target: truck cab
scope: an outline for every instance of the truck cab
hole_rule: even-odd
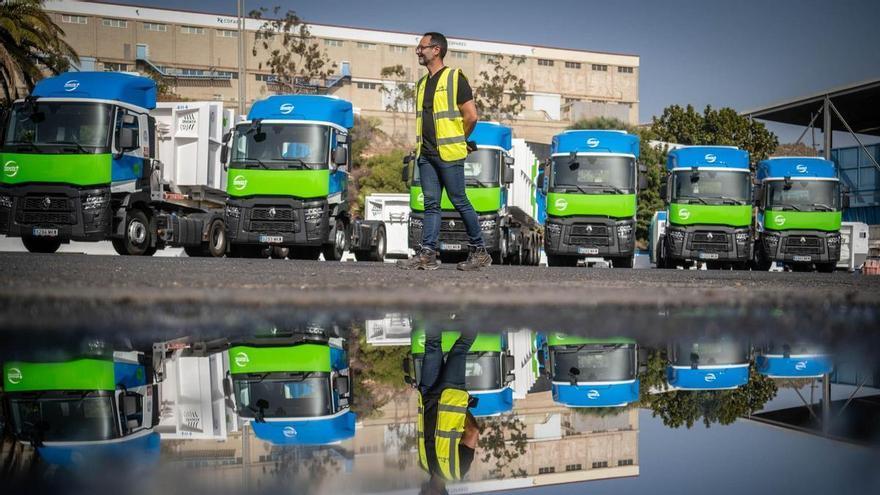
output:
[[[638,346],[634,340],[623,338],[599,339],[555,333],[548,333],[544,349],[547,374],[551,381],[551,393],[554,401],[565,406],[577,408],[600,407],[622,407],[638,401],[640,382],[638,378]]]
[[[234,343],[228,349],[229,370],[236,411],[240,419],[250,423],[256,436],[277,445],[320,445],[334,443],[354,436],[356,415],[349,410],[352,398],[348,358],[342,339],[317,332],[259,337]]]
[[[757,267],[767,270],[772,262],[789,265],[795,269],[810,269],[814,266],[821,272],[832,272],[840,258],[841,237],[840,233],[842,212],[848,201],[848,197],[842,194],[835,163],[816,157],[778,157],[759,162],[757,173],[759,187],[757,201],[759,209],[756,218],[757,237],[755,258]]]
[[[551,155],[544,181],[544,191],[546,195],[545,250],[548,266],[576,266],[579,260],[588,257],[609,259],[615,268],[632,268],[635,249],[635,228],[638,190],[644,179],[640,179],[637,163],[639,156],[639,138],[624,131],[604,130],[570,130],[554,136],[551,147]]]
[[[118,457],[135,456],[139,462],[159,459],[159,435],[153,431],[158,421],[158,401],[156,391],[142,353],[133,352],[114,352],[109,355],[80,357],[64,361],[7,361],[3,366],[5,399],[12,433],[21,442],[32,444],[47,463],[67,467],[81,467],[86,463],[111,461]]]
[[[514,359],[507,346],[507,336],[503,333],[478,333],[468,353],[466,361],[466,388],[472,397],[477,399],[477,404],[469,410],[476,417],[496,416],[513,410],[514,394],[511,384],[513,380]],[[404,370],[410,382],[419,383],[424,359],[425,331],[420,329],[411,333],[411,357],[404,362]],[[445,355],[452,348],[460,333],[452,331],[443,331],[442,336],[441,347]]]
[[[753,248],[752,217],[752,187],[748,152],[729,146],[686,146],[669,152],[667,164],[668,177],[666,186],[660,192],[667,205],[667,219],[664,235],[659,243],[658,266],[670,268],[705,262],[709,268],[731,267],[745,270],[751,261]]]
[[[785,344],[769,343],[759,348],[755,360],[757,372],[770,378],[785,379],[812,378],[818,378],[833,372],[833,361],[832,357],[823,346],[807,342],[797,342],[793,344]]]
[[[668,349],[667,382],[672,388],[682,390],[716,390],[735,389],[748,383],[751,353],[748,341],[731,338],[720,338],[718,339],[681,339],[670,344]]]

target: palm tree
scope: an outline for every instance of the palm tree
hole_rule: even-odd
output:
[[[0,88],[7,104],[21,96],[21,84],[29,92],[37,81],[47,73],[57,74],[68,69],[71,62],[79,63],[79,59],[73,48],[63,40],[64,32],[43,9],[42,0],[13,0],[0,2]]]

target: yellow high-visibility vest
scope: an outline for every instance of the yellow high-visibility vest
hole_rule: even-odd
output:
[[[468,154],[464,129],[464,122],[457,105],[458,83],[460,70],[444,67],[439,75],[433,98],[433,117],[439,156],[444,161],[453,161],[465,159]],[[422,140],[422,111],[424,99],[425,89],[429,75],[427,74],[417,82],[416,121],[416,135],[417,141],[416,156],[420,156]]]
[[[448,388],[442,391],[439,400],[436,427],[433,433],[436,459],[442,476],[448,480],[460,480],[459,445],[464,432],[469,400],[469,394],[464,390]],[[430,471],[425,443],[424,408],[421,393],[418,393],[419,403],[417,427],[419,460],[420,466],[426,471]]]

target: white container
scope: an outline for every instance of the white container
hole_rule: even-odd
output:
[[[408,237],[408,223],[410,210],[409,201],[409,194],[403,193],[378,193],[367,196],[365,200],[364,211],[366,220],[380,220],[385,223],[387,244],[386,249],[386,261],[390,261],[390,258],[405,258],[409,256]]]
[[[853,271],[857,269],[864,263],[868,256],[869,252],[869,227],[866,223],[858,222],[842,222],[840,231],[841,237],[841,242],[840,259],[837,265],[837,269],[844,269],[849,271]]]
[[[165,364],[166,377],[159,385],[160,419],[157,429],[162,439],[203,439],[226,440],[228,431],[236,431],[234,410],[228,409],[222,383],[228,369],[228,357],[224,351],[205,357],[183,357],[180,351],[176,351]]]
[[[534,219],[538,218],[534,200],[536,196],[537,180],[537,172],[540,166],[538,159],[529,147],[524,139],[512,139],[512,147],[511,154],[514,159],[514,179],[509,188],[507,203],[509,207],[517,207]]]
[[[225,191],[226,175],[220,161],[220,152],[222,145],[222,136],[234,125],[234,114],[232,110],[224,109],[222,102],[159,102],[151,114],[156,119],[157,129],[157,157],[163,164],[163,180],[171,185],[173,191],[181,187],[203,186]]]

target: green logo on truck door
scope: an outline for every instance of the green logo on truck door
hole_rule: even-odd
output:
[[[559,193],[550,192],[547,197],[547,214],[558,217],[575,216],[586,216],[590,215],[607,216],[613,218],[632,218],[636,213],[636,199],[635,194],[593,194]]]
[[[774,230],[778,231],[787,230],[819,230],[829,232],[840,231],[842,213],[839,211],[830,211],[832,212],[820,211],[800,212],[794,211],[765,211],[764,229],[769,230]]]
[[[329,193],[330,174],[328,169],[316,170],[274,170],[230,168],[227,177],[227,193],[232,197],[257,196],[269,195],[274,196],[286,196],[306,199],[327,197]]]
[[[722,225],[736,227],[741,227],[751,225],[752,205],[713,205],[691,204],[680,204],[672,203],[669,207],[669,218],[671,224],[682,225]]]
[[[501,187],[490,187],[488,188],[466,188],[466,194],[477,213],[481,213],[494,212],[501,208]],[[424,211],[424,196],[423,189],[419,186],[412,186],[410,190],[410,206],[413,211]],[[441,210],[451,211],[455,209],[450,201],[445,190],[443,190],[441,198]]]
[[[83,186],[103,185],[111,183],[111,154],[38,154],[0,153],[0,163],[3,163],[3,172],[0,176],[0,184],[20,184],[36,182],[69,184]]]

